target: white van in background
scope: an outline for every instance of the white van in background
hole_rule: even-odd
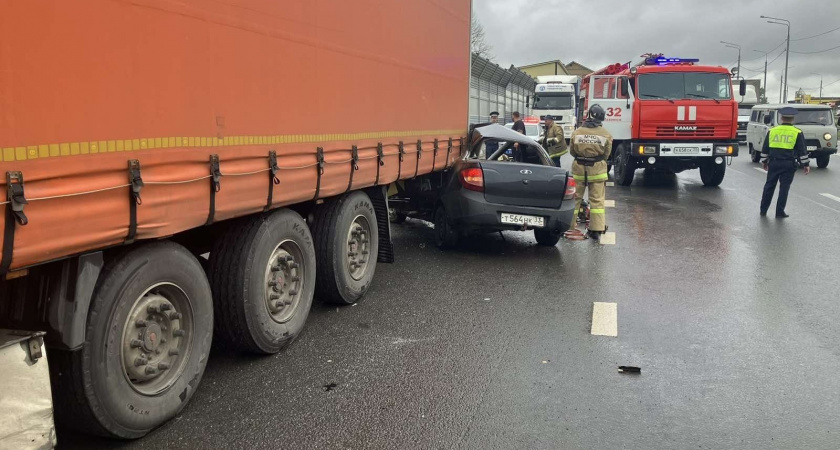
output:
[[[794,118],[793,124],[803,132],[806,148],[811,158],[816,160],[817,167],[824,168],[828,165],[830,156],[837,153],[838,130],[835,124],[832,110],[826,105],[792,104],[779,104],[773,105],[764,104],[753,107],[748,128],[748,144],[752,162],[758,162],[767,132],[773,127],[779,124],[778,110],[785,107],[792,107],[797,109],[798,113]]]
[[[740,144],[747,144],[747,132],[753,107],[758,104],[758,96],[755,87],[751,85],[746,85],[746,92],[744,96],[738,95],[739,91],[739,85],[734,83],[732,91],[735,99],[738,103],[738,124],[737,137]]]

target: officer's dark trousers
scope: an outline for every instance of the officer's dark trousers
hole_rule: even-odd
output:
[[[561,167],[561,158],[559,157],[551,157],[552,161],[554,162],[556,167]]]
[[[771,160],[769,164],[767,179],[764,188],[761,203],[761,212],[767,212],[770,206],[777,182],[780,184],[779,194],[776,206],[776,214],[779,215],[784,213],[790,187],[794,178],[795,168],[792,161],[788,160]]]

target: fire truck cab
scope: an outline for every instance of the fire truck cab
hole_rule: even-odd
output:
[[[615,180],[619,185],[631,185],[636,169],[656,169],[676,173],[691,169],[699,169],[703,185],[718,186],[724,178],[727,159],[738,155],[737,127],[738,105],[733,95],[730,75],[726,68],[695,65],[697,59],[666,58],[659,55],[644,55],[644,60],[635,66],[614,64],[585,77],[582,84],[583,114],[593,104],[600,104],[607,113],[603,126],[612,134],[614,141],[609,166],[615,168]]]

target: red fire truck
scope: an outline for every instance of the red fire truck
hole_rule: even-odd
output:
[[[698,59],[667,58],[660,55],[647,54],[639,64],[614,64],[584,77],[581,90],[584,114],[591,104],[599,104],[607,111],[604,125],[614,138],[612,155],[608,163],[610,167],[615,167],[615,182],[625,186],[631,185],[636,170],[642,168],[678,173],[690,169],[699,169],[704,186],[718,186],[724,178],[727,159],[738,155],[737,129],[738,105],[733,96],[729,71],[722,67],[696,65]],[[746,87],[743,81],[739,90],[744,91]]]

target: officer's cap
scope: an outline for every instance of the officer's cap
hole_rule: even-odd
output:
[[[792,117],[798,114],[798,110],[792,107],[786,107],[779,109],[779,113],[781,116]]]
[[[490,112],[489,116],[499,116],[499,113],[496,111],[492,111],[494,112]]]

